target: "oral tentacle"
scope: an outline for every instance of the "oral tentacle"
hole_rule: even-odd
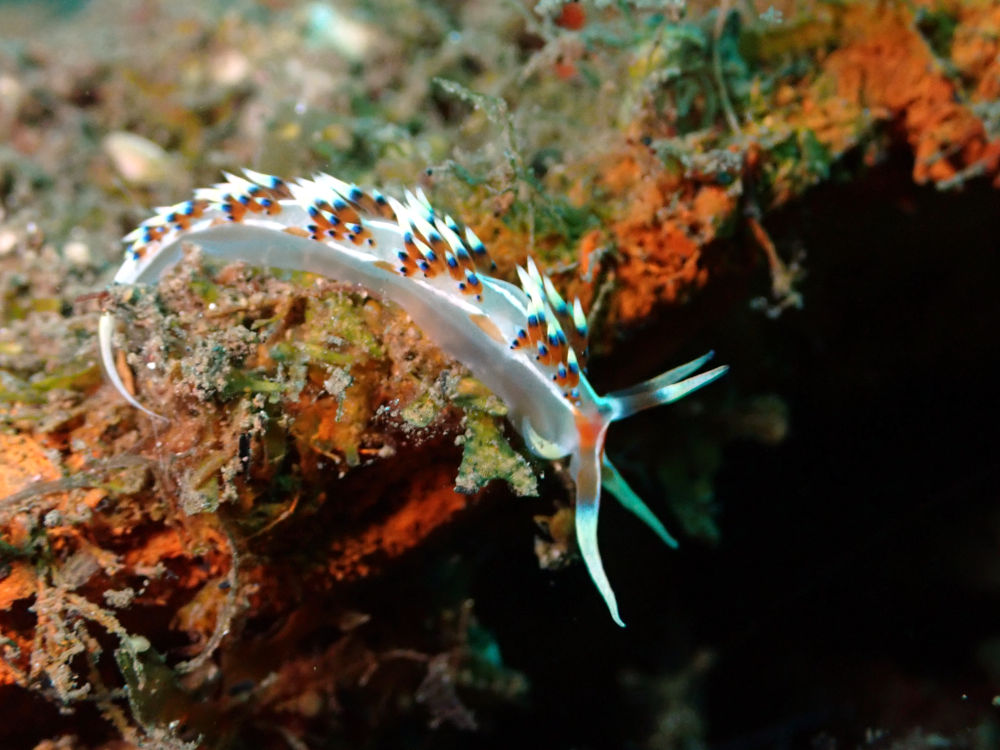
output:
[[[705,354],[687,363],[677,366],[650,379],[629,387],[606,394],[605,398],[623,398],[657,390],[665,386],[676,383],[694,373],[714,357],[714,351],[710,351]]]
[[[124,399],[133,406],[155,419],[167,421],[167,418],[147,408],[136,399],[126,387],[119,374],[115,363],[113,338],[115,319],[111,313],[103,313],[99,322],[99,343],[101,364],[107,378]]]
[[[642,389],[625,395],[613,393],[603,397],[603,404],[611,421],[623,419],[646,409],[674,402],[716,380],[728,371],[728,366],[722,366],[678,382],[673,382],[648,390]]]
[[[629,485],[609,459],[605,455],[602,466],[602,486],[625,508],[632,513],[656,533],[663,542],[672,548],[678,548],[677,539],[671,535],[652,511]]]

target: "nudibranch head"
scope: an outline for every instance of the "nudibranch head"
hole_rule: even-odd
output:
[[[126,237],[126,259],[113,280],[122,284],[151,283],[182,260],[181,243],[194,242],[207,255],[256,265],[306,271],[360,285],[399,304],[442,349],[465,365],[506,403],[511,421],[534,453],[551,460],[567,457],[576,485],[576,531],[582,557],[615,622],[622,625],[615,597],[603,568],[597,542],[597,522],[602,486],[672,547],[676,542],[603,454],[607,426],[642,409],[673,402],[723,375],[726,366],[695,374],[709,360],[711,353],[631,388],[599,397],[583,373],[590,327],[579,299],[567,302],[530,256],[517,270],[519,287],[492,275],[496,269],[483,242],[471,231],[433,208],[421,190],[404,192],[402,200],[321,174],[294,182],[246,169],[243,177],[225,173],[225,182],[197,190],[191,200],[161,209]],[[130,404],[159,419],[126,388],[114,364],[114,318],[108,312],[98,324],[101,360],[109,380]]]

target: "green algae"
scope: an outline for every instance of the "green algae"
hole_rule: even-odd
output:
[[[100,367],[96,362],[90,361],[71,362],[52,373],[39,378],[30,380],[29,384],[32,389],[43,393],[58,389],[65,389],[84,390],[95,386],[101,382],[102,376]]]
[[[456,491],[470,493],[480,490],[491,480],[500,479],[507,483],[513,492],[520,496],[538,496],[538,484],[530,463],[510,446],[496,418],[487,413],[467,409],[465,421],[465,434],[460,438],[463,449],[462,459],[456,479]]]
[[[298,362],[310,363],[315,362],[336,366],[343,366],[352,364],[356,359],[352,355],[319,344],[301,341],[286,341],[274,345],[269,351],[270,356],[277,362],[283,362],[287,363]]]
[[[287,384],[274,380],[270,380],[263,374],[257,374],[250,372],[237,372],[227,379],[226,385],[222,392],[224,398],[232,398],[239,394],[258,394],[271,395],[284,393],[288,388]]]
[[[224,498],[226,489],[223,487],[221,474],[226,466],[231,463],[233,457],[228,450],[215,450],[208,454],[192,469],[187,473],[181,487],[181,505],[187,515],[216,512]]]
[[[472,377],[464,377],[455,384],[449,397],[451,402],[469,412],[480,413],[495,417],[505,417],[508,412],[506,404],[492,393],[481,381]]]
[[[15,403],[38,404],[45,403],[47,399],[44,394],[33,389],[27,381],[4,370],[0,370],[0,401],[8,403]]]
[[[474,90],[456,81],[437,76],[433,83],[444,93],[481,111],[499,133],[504,163],[503,177],[493,196],[510,196],[511,202],[504,214],[504,221],[516,227],[525,228],[531,235],[554,240],[557,247],[556,255],[569,253],[585,232],[601,224],[598,200],[582,206],[575,206],[564,197],[550,190],[543,179],[551,166],[565,161],[562,149],[552,146],[540,147],[531,156],[524,137],[516,127],[506,100]],[[494,174],[478,174],[468,167],[450,159],[444,165],[463,184],[478,191],[498,181]]]
[[[400,411],[400,416],[409,424],[418,428],[428,427],[435,421],[441,412],[443,406],[439,400],[431,391],[427,391],[409,404]]]
[[[353,294],[336,293],[309,300],[305,313],[306,328],[302,339],[306,344],[316,346],[315,351],[329,348],[331,343],[340,346],[345,344],[359,353],[373,359],[379,359],[385,356],[385,348],[367,323],[363,313],[364,302]],[[341,366],[347,361],[330,362]]]
[[[82,392],[90,390],[100,384],[102,377],[101,368],[91,360],[65,362],[49,374],[37,374],[27,379],[18,376],[6,370],[0,369],[0,402],[30,404],[43,404],[48,402],[50,393],[61,391],[73,391]]]
[[[465,493],[477,492],[493,479],[502,479],[518,496],[538,496],[537,479],[528,460],[512,448],[503,432],[503,418],[509,413],[506,405],[478,380],[471,377],[464,377],[455,384],[449,397],[452,403],[463,408],[465,431],[457,440],[464,450],[456,479],[456,490]]]
[[[124,692],[132,715],[148,734],[154,735],[163,731],[160,727],[165,726],[173,720],[190,715],[192,707],[192,696],[181,688],[178,673],[156,649],[143,636],[132,636],[124,639],[121,645],[114,650],[114,659],[125,685]],[[158,743],[158,747],[169,747],[175,750],[187,749],[194,750],[198,743],[183,743],[175,740],[169,745]]]

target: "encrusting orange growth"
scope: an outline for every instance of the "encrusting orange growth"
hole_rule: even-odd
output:
[[[356,534],[338,537],[333,544],[328,569],[333,580],[342,580],[368,575],[379,560],[394,558],[419,544],[431,532],[445,524],[470,503],[470,497],[454,491],[454,467],[444,464],[425,468],[398,486],[399,496],[407,500],[387,515],[368,524]]]
[[[1000,141],[989,139],[982,122],[958,97],[955,86],[933,56],[927,41],[916,32],[911,15],[908,11],[885,3],[874,9],[862,3],[851,7],[845,15],[843,27],[849,41],[829,55],[823,67],[836,81],[836,96],[860,108],[871,108],[877,117],[898,121],[915,156],[913,175],[915,182],[943,182],[956,177],[961,170],[977,165],[986,173],[995,173],[1000,162]],[[970,66],[982,55],[984,36],[973,22],[965,24],[965,47],[957,45],[959,60]],[[989,88],[986,75],[980,85]]]
[[[10,565],[10,571],[0,585],[0,610],[6,610],[16,601],[32,596],[36,590],[36,578],[32,567],[25,563],[17,561]],[[0,683],[4,676],[0,675]],[[4,662],[0,662],[1,668]]]
[[[51,481],[60,478],[59,470],[46,454],[45,449],[38,441],[27,435],[10,435],[0,432],[0,497],[6,497],[24,489],[29,483],[41,481]]]
[[[38,442],[26,435],[9,435],[0,433],[0,498],[5,498],[23,490],[30,484],[37,481],[53,481],[59,477],[59,472]],[[16,602],[27,599],[35,594],[37,581],[33,566],[26,562],[14,560],[9,565],[5,575],[0,580],[0,612],[7,610]],[[18,549],[30,541],[30,530],[22,517],[15,516],[4,523],[2,537],[3,543]],[[0,660],[0,685],[15,682],[15,675],[4,660]],[[4,634],[9,638],[30,649],[30,639],[17,637],[14,632]]]
[[[0,574],[0,631],[9,647],[0,663],[0,685],[24,684],[32,675],[55,674],[62,655],[45,651],[51,640],[38,640],[37,628],[61,629],[63,618],[80,616],[80,605],[67,603],[61,598],[70,592],[100,602],[102,591],[126,587],[131,576],[151,576],[140,598],[145,605],[162,605],[178,593],[201,586],[205,579],[229,569],[229,551],[225,539],[215,528],[211,515],[189,518],[180,526],[153,531],[134,527],[144,515],[141,508],[104,506],[112,493],[99,487],[65,481],[62,470],[54,463],[55,451],[47,452],[38,439],[28,434],[14,435],[0,434],[0,497],[5,499],[0,520],[0,539],[13,552],[32,549],[44,542],[55,561],[49,570],[43,571],[34,563],[13,558]],[[37,625],[9,615],[16,608],[23,608],[31,597]],[[63,461],[63,466],[81,466],[83,456],[71,451]],[[43,437],[58,444],[70,442],[66,433],[51,433]],[[159,577],[173,561],[181,563],[173,567],[169,581]],[[84,609],[90,619],[98,618],[99,606],[94,604],[93,613]],[[100,484],[107,478],[95,476],[91,484]],[[91,524],[82,522],[92,514],[97,520]],[[75,430],[82,434],[87,428],[86,423]],[[147,509],[155,505],[144,495]],[[50,609],[54,602],[67,609]],[[205,626],[210,633],[215,623]],[[38,600],[45,591],[44,604]],[[39,521],[46,528],[42,535]]]
[[[313,393],[303,393],[295,404],[290,405],[289,414],[294,415],[290,430],[299,443],[304,460],[309,464],[313,463],[312,456],[319,460],[325,457],[334,461],[336,466],[344,468],[341,464],[356,465],[359,460],[357,446],[361,443],[372,412],[368,393],[362,393],[363,384],[353,386],[339,399],[317,399]]]
[[[578,296],[585,308],[592,308],[597,277],[602,265],[601,250],[614,249],[616,258],[613,264],[615,292],[609,301],[613,308],[607,312],[609,324],[627,326],[642,322],[660,305],[679,303],[707,282],[708,272],[701,264],[701,249],[716,238],[718,227],[735,211],[738,192],[712,182],[711,176],[695,180],[669,169],[645,146],[632,137],[612,154],[604,154],[592,165],[599,175],[597,180],[583,180],[569,192],[573,203],[587,201],[596,189],[611,212],[604,224],[586,232],[576,241],[572,273],[553,274],[565,297]],[[511,270],[530,243],[527,233],[512,227],[502,219],[507,206],[498,206],[494,216],[485,217],[475,224],[476,233],[488,241],[500,275],[512,275]],[[541,259],[559,251],[560,237],[535,236],[532,254]]]
[[[974,102],[992,102],[1000,97],[1000,7],[993,3],[958,3],[955,11],[960,19],[952,40],[951,61],[961,73],[962,77],[972,83],[971,97]]]
[[[735,195],[724,187],[691,179],[670,171],[650,155],[645,147],[634,143],[625,153],[612,160],[603,174],[602,185],[614,196],[612,200],[625,211],[610,224],[608,232],[621,258],[615,272],[620,288],[614,299],[613,319],[625,325],[634,324],[648,317],[658,305],[679,303],[708,280],[708,272],[701,264],[701,249],[715,238],[719,224],[732,213],[736,205]]]
[[[728,151],[740,166],[723,185],[690,165],[680,170],[668,168],[654,150],[641,145],[644,133],[673,133],[662,112],[636,122],[622,151],[604,159],[598,183],[604,190],[603,201],[613,209],[604,227],[584,235],[579,245],[581,276],[591,273],[594,249],[607,246],[617,251],[609,325],[627,325],[642,322],[660,305],[678,304],[707,282],[711,269],[704,267],[702,249],[717,238],[720,224],[741,221],[735,214],[739,201],[746,196],[743,178],[765,166],[768,171],[768,205],[759,208],[772,209],[795,198],[824,172],[808,174],[808,157],[801,150],[796,163],[784,163],[767,145],[789,138],[800,143],[814,138],[832,161],[864,140],[877,122],[889,122],[914,153],[913,181],[946,184],[979,174],[989,175],[1000,185],[1000,139],[993,138],[919,30],[913,11],[900,5],[855,3],[838,9],[807,26],[812,36],[806,47],[815,49],[818,73],[792,81],[776,83],[760,119],[747,118],[743,134],[723,133],[721,124],[692,136],[692,162]],[[947,9],[958,21],[949,55],[969,86],[972,102],[995,100],[1000,92],[1000,10],[987,4],[954,3]],[[826,38],[836,38],[836,49],[825,52]],[[594,291],[573,290],[587,301]],[[795,34],[784,42],[803,43]],[[780,47],[768,54],[780,58]]]

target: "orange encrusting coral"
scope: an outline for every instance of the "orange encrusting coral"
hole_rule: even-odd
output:
[[[23,490],[34,481],[53,481],[59,477],[59,472],[38,442],[28,435],[9,435],[0,433],[0,498],[6,498]],[[34,567],[27,562],[14,560],[7,567],[6,574],[0,580],[0,613],[9,610],[15,603],[33,597],[37,589],[37,579]],[[3,523],[1,540],[12,548],[20,548],[30,541],[30,530],[25,518],[15,514]],[[23,654],[31,654],[31,633],[23,633],[13,628],[5,628],[0,621],[0,633]],[[0,685],[16,683],[18,676],[12,658],[0,659]],[[27,670],[28,665],[26,661],[20,666]]]
[[[362,379],[360,384],[356,383],[339,398],[318,398],[314,391],[303,391],[298,401],[290,406],[288,413],[295,418],[291,423],[291,432],[296,438],[300,446],[300,452],[309,470],[315,469],[314,464],[324,458],[333,460],[336,466],[343,468],[359,463],[358,452],[374,409],[367,386],[371,381]],[[367,377],[376,377],[377,373],[372,372]],[[353,368],[356,377],[360,368]]]
[[[958,3],[955,9],[958,19],[958,24],[953,37],[950,53],[951,62],[955,65],[963,78],[972,83],[971,98],[973,102],[992,102],[1000,97],[1000,8],[994,3]]]
[[[875,122],[886,121],[894,124],[914,155],[913,181],[943,184],[981,173],[1000,181],[1000,139],[992,136],[934,55],[928,41],[918,32],[912,11],[899,6],[856,3],[835,11],[810,25],[817,64],[816,74],[776,85],[761,121],[747,121],[742,141],[701,133],[696,138],[715,144],[731,142],[725,150],[742,157],[742,175],[768,161],[773,172],[767,209],[786,203],[819,178],[815,175],[803,176],[768,152],[767,144],[783,137],[814,138],[834,159],[862,141]],[[636,124],[626,149],[607,159],[599,183],[612,210],[606,228],[586,234],[578,247],[582,273],[588,273],[594,248],[612,245],[621,257],[614,270],[616,286],[609,323],[627,325],[645,320],[659,305],[679,303],[707,282],[710,270],[704,266],[701,251],[717,237],[717,228],[732,217],[745,187],[738,183],[728,186],[713,184],[695,169],[671,171],[637,142],[639,132],[662,132],[664,123],[649,119],[648,115]],[[958,24],[950,54],[965,78],[973,83],[972,101],[985,101],[1000,95],[1000,67],[996,29],[1000,32],[1000,10],[981,4],[959,4],[954,10]],[[820,40],[836,38],[837,47],[826,54]],[[584,300],[591,294],[576,290]]]
[[[36,578],[33,570],[28,564],[16,561],[10,565],[10,570],[0,586],[0,610],[7,610],[14,602],[32,596],[36,590]]]
[[[357,533],[338,537],[333,543],[327,568],[333,580],[341,580],[369,575],[379,562],[394,558],[416,546],[432,532],[452,519],[457,513],[466,508],[474,498],[454,491],[454,466],[442,465],[428,467],[416,473],[396,488],[403,503],[383,517],[369,523]]]
[[[582,179],[569,194],[575,204],[598,191],[609,215],[605,224],[584,233],[575,243],[575,263],[562,273],[551,266],[546,268],[567,298],[579,297],[585,309],[592,308],[603,249],[614,249],[617,259],[613,265],[615,287],[607,322],[612,325],[630,326],[641,322],[660,305],[680,303],[708,281],[708,271],[701,264],[701,249],[716,238],[718,229],[736,209],[738,192],[711,182],[711,178],[694,179],[669,169],[636,140],[630,139],[611,153],[605,153],[589,162],[599,177]],[[513,276],[513,267],[523,256],[525,247],[533,247],[532,255],[543,260],[560,252],[561,239],[553,235],[533,237],[503,220],[505,207],[500,207],[495,214],[474,224],[477,234],[488,242],[501,275]]]
[[[886,4],[874,8],[862,3],[851,6],[841,20],[846,40],[824,60],[823,71],[835,81],[835,97],[854,106],[860,118],[862,110],[868,110],[878,119],[892,120],[898,123],[914,155],[913,177],[916,182],[944,182],[955,178],[964,170],[975,168],[994,175],[1000,165],[1000,140],[989,138],[982,122],[961,99],[955,85],[934,57],[927,41],[917,33],[911,13],[903,8]],[[971,68],[983,68],[984,36],[978,28],[980,10],[969,14],[958,33],[954,51],[959,65]],[[822,78],[810,93],[810,98],[821,100],[830,98]],[[998,85],[995,77],[984,73],[978,85],[986,91]]]
[[[60,471],[46,454],[45,446],[31,436],[24,434],[11,435],[0,433],[0,498],[4,498],[19,492],[32,482],[51,481],[60,478]]]
[[[701,265],[701,249],[715,238],[718,227],[736,208],[736,195],[722,186],[697,181],[670,171],[648,154],[645,147],[635,144],[612,160],[603,174],[602,184],[613,196],[614,203],[623,207],[623,212],[609,226],[608,233],[621,257],[614,274],[620,288],[614,297],[612,319],[625,325],[634,324],[648,317],[658,305],[680,303],[692,292],[706,283],[709,272]]]

